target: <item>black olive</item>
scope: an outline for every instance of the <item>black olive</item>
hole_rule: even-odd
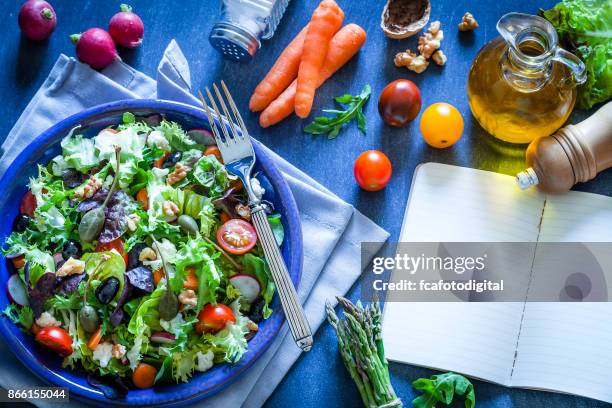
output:
[[[15,219],[13,225],[13,230],[17,232],[21,232],[25,231],[30,222],[32,218],[27,214],[21,213]]]
[[[120,283],[118,279],[114,277],[110,277],[96,288],[95,294],[96,298],[103,304],[107,304],[110,303],[117,293],[119,289]]]
[[[131,270],[136,268],[141,265],[139,258],[140,253],[143,249],[147,247],[147,245],[143,243],[136,243],[128,253],[128,261],[126,270]]]
[[[260,322],[263,318],[263,310],[265,305],[265,301],[262,296],[258,296],[253,302],[250,307],[248,316],[250,320],[256,323]]]
[[[162,165],[162,168],[170,168],[174,166],[181,160],[182,154],[179,150],[175,152],[170,154],[165,160]]]
[[[74,240],[68,240],[64,245],[62,253],[63,259],[67,260],[71,257],[77,259],[82,255],[82,248],[79,242],[78,242]]]

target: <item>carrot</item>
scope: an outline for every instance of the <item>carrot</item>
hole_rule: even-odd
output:
[[[220,214],[220,220],[223,224],[231,219],[231,216],[224,211],[223,210]]]
[[[22,255],[21,255],[11,260],[14,267],[17,269],[23,268],[25,265],[25,257]]]
[[[298,72],[297,85],[294,104],[296,114],[301,118],[306,118],[310,113],[319,78],[319,74],[327,55],[331,39],[341,27],[344,16],[343,12],[334,0],[323,0],[314,12],[310,21],[304,41],[301,61]]]
[[[302,48],[308,25],[306,25],[289,44],[280,55],[272,67],[262,81],[256,87],[253,94],[250,99],[249,106],[250,110],[254,112],[260,111],[266,108],[297,76],[302,54]]]
[[[210,145],[212,146],[209,146],[204,150],[203,155],[207,156],[208,155],[212,155],[216,156],[219,162],[223,164],[223,161],[221,153],[219,148],[215,145]]]
[[[364,43],[366,39],[366,33],[359,25],[351,23],[343,27],[331,40],[325,61],[319,75],[319,79],[317,87],[321,86],[325,81],[344,65],[357,53]],[[291,85],[274,101],[261,113],[259,121],[261,126],[265,128],[275,124],[287,117],[294,111],[294,101],[297,81],[293,81]]]
[[[164,150],[163,155],[159,158],[153,161],[153,167],[160,168],[161,168],[166,159],[169,155],[169,152]]]
[[[153,280],[155,285],[157,286],[158,284],[165,275],[164,269],[163,268],[159,268],[153,272]]]
[[[102,327],[100,326],[94,333],[90,338],[87,344],[87,346],[90,350],[94,350],[100,342],[102,337]]]
[[[183,282],[183,287],[187,289],[198,290],[199,282],[199,281],[195,273],[195,268],[193,267],[187,267],[186,269],[187,275],[186,273],[184,284]]]
[[[133,372],[132,377],[132,381],[135,386],[142,389],[151,388],[154,384],[156,375],[158,370],[154,367],[146,363],[139,363]]]
[[[136,200],[142,204],[144,211],[148,210],[148,193],[146,188],[142,188],[137,192],[136,196]]]

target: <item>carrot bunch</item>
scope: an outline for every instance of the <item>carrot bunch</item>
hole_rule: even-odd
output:
[[[306,118],[310,114],[316,89],[352,58],[365,42],[366,33],[360,26],[351,23],[341,28],[344,17],[342,9],[332,0],[323,0],[314,12],[310,21],[287,46],[268,73],[256,88],[250,100],[249,107],[254,112],[262,111],[259,122],[265,128],[274,125],[295,112],[300,118]]]

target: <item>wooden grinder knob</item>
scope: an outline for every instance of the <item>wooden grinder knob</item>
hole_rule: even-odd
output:
[[[523,190],[536,184],[540,190],[549,193],[560,193],[568,191],[578,182],[585,182],[592,179],[600,172],[612,166],[612,102],[608,102],[594,114],[579,124],[566,126],[553,135],[536,139],[528,147],[526,153],[526,160],[529,168],[516,176],[517,183]]]

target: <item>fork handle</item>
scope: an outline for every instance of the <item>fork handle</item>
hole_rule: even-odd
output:
[[[297,345],[304,351],[308,351],[311,349],[313,342],[310,326],[305,316],[304,311],[298,299],[296,291],[270,226],[265,212],[262,206],[256,204],[251,208],[252,212],[252,219],[255,227],[267,261],[269,265],[273,279],[277,287],[282,306],[285,313],[290,330]]]

